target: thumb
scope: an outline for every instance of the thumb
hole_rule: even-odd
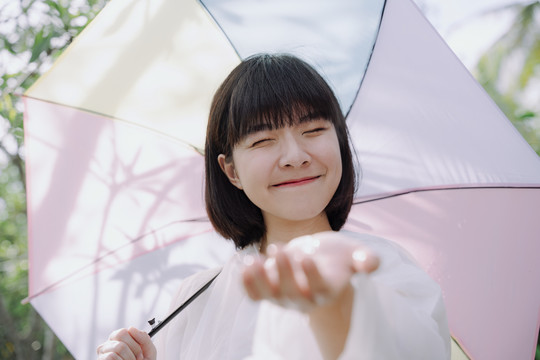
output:
[[[352,256],[353,261],[352,262],[354,272],[370,273],[376,270],[380,266],[380,261],[378,256],[368,251],[363,248],[358,248],[353,251]]]
[[[153,343],[149,335],[145,332],[138,329],[134,327],[130,327],[128,331],[135,341],[141,346],[144,356],[144,360],[155,360],[157,356],[156,348]]]

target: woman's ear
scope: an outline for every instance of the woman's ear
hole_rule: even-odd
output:
[[[233,163],[232,159],[227,159],[227,158],[224,154],[220,154],[217,159],[218,162],[222,170],[228,178],[231,183],[237,188],[242,190],[243,188],[234,166],[234,161]]]

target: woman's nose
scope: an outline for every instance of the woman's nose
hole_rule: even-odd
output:
[[[279,162],[280,167],[298,167],[303,166],[311,162],[311,158],[309,154],[306,150],[304,145],[301,140],[292,134],[286,134],[282,139],[280,148],[281,152]]]

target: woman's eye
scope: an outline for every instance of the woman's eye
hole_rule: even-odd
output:
[[[311,129],[304,132],[304,134],[316,134],[321,132],[327,129],[326,127],[316,127],[318,128]]]
[[[266,138],[262,139],[261,139],[254,141],[251,145],[251,147],[255,147],[263,144],[266,142],[270,141],[272,139]]]

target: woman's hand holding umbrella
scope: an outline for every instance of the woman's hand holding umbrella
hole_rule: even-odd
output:
[[[97,350],[99,360],[155,360],[157,355],[156,349],[151,339],[146,332],[145,332],[132,327],[128,329],[120,329],[113,332],[109,337],[108,341],[100,345]]]

